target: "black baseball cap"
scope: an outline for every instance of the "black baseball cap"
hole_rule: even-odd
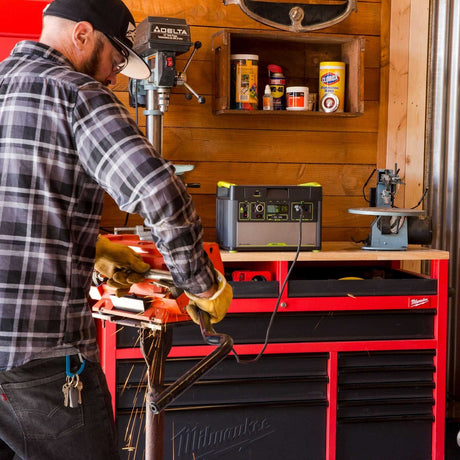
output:
[[[147,79],[150,75],[150,69],[147,63],[137,54],[133,51],[134,37],[136,27],[134,19],[126,5],[120,0],[54,0],[43,10],[43,15],[55,16],[70,20],[77,22],[86,21],[90,23],[95,29],[105,34],[115,46],[116,45],[123,50],[127,57],[128,63],[121,73],[129,77],[137,79]]]

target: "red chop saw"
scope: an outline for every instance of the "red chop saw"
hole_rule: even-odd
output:
[[[185,308],[189,302],[188,297],[180,290],[176,288],[162,256],[152,241],[140,240],[139,236],[130,234],[104,235],[113,242],[129,246],[152,267],[145,275],[145,280],[132,286],[127,296],[119,298],[115,295],[115,290],[109,286],[95,274],[89,297],[93,300],[92,311],[93,317],[125,326],[139,327],[141,348],[148,371],[148,391],[146,401],[146,460],[159,460],[163,458],[163,410],[201,377],[226,357],[233,347],[232,337],[214,331],[210,322],[209,315],[200,310],[200,326],[202,337],[206,343],[213,346],[212,351],[172,384],[164,388],[164,366],[170,347],[170,328],[192,321]],[[214,243],[204,243],[204,249],[218,271],[224,272],[218,244]]]
[[[139,236],[131,234],[124,234],[120,235],[104,235],[112,242],[126,245],[132,248],[136,253],[140,254],[144,261],[152,267],[145,275],[145,280],[132,286],[127,296],[119,298],[115,295],[115,290],[96,277],[90,293],[91,298],[97,302],[92,306],[94,316],[101,319],[125,319],[124,324],[129,325],[147,327],[153,330],[161,328],[165,324],[180,322],[191,320],[185,309],[189,301],[187,296],[175,287],[171,276],[161,254],[152,241],[140,240]],[[216,269],[223,274],[224,270],[217,243],[203,243],[205,250]]]

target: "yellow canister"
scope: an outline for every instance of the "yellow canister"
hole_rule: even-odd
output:
[[[258,80],[258,64],[259,56],[257,55],[245,54],[234,54],[230,56],[231,62],[231,109],[239,109],[254,110],[258,108],[258,92],[257,88]]]
[[[343,112],[345,103],[345,62],[328,61],[320,62],[319,81],[319,110],[325,112]]]

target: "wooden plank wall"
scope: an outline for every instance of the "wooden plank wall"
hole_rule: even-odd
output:
[[[396,202],[398,207],[411,208],[418,203],[427,185],[425,178],[426,167],[425,148],[426,139],[425,130],[427,87],[429,22],[430,0],[400,0],[391,2],[386,1],[382,3],[382,36],[389,43],[382,43],[381,80],[381,96],[378,158],[377,167],[394,169],[396,163],[406,186],[398,190]],[[402,263],[405,269],[417,272],[422,271],[422,264],[418,262],[406,262]],[[426,207],[422,203],[419,209]],[[387,26],[389,31],[383,30]]]
[[[427,88],[429,18],[430,0],[399,0],[392,2],[389,23],[390,27],[388,88],[388,104],[384,107],[387,111],[388,126],[384,141],[386,145],[382,150],[384,154],[386,167],[391,168],[397,163],[406,184],[398,193],[397,200],[397,206],[411,208],[418,202],[422,195],[425,187],[425,127]]]
[[[240,184],[296,184],[313,181],[321,183],[323,187],[323,230],[322,237],[324,241],[339,241],[365,238],[369,232],[370,217],[348,214],[348,208],[367,205],[362,194],[362,187],[377,163],[379,139],[386,136],[381,131],[386,129],[386,124],[378,120],[381,115],[380,99],[387,100],[385,85],[380,85],[382,44],[388,43],[387,38],[381,36],[381,30],[388,30],[387,24],[382,27],[382,19],[389,21],[388,15],[382,15],[382,4],[390,0],[359,0],[357,13],[353,13],[344,21],[332,27],[317,32],[323,34],[349,34],[365,36],[364,115],[354,118],[293,117],[269,116],[214,115],[212,109],[211,36],[223,28],[273,30],[247,17],[236,5],[224,6],[220,0],[191,0],[152,2],[145,0],[125,0],[138,22],[148,16],[184,18],[191,27],[192,41],[200,40],[203,46],[196,54],[187,72],[189,84],[201,95],[206,96],[206,103],[200,106],[196,100],[186,101],[181,88],[173,88],[169,111],[164,117],[164,156],[176,163],[195,164],[195,169],[185,175],[185,182],[198,182],[202,186],[198,189],[189,189],[203,222],[206,241],[215,241],[215,190],[218,179]],[[100,226],[108,229],[125,224],[125,215],[118,210],[111,199],[107,197]],[[121,100],[128,106],[127,79],[121,75],[114,89]],[[177,69],[181,70],[189,53],[178,56]],[[128,226],[141,223],[139,216],[129,216]],[[138,123],[145,128],[145,117],[140,114]]]

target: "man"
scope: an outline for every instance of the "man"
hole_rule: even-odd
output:
[[[110,277],[113,286],[124,290],[141,277],[148,266],[130,250],[101,237],[95,250],[104,190],[110,194],[122,210],[142,215],[178,286],[184,289],[196,306],[209,312],[214,323],[223,318],[231,300],[231,290],[221,275],[216,274],[202,247],[202,228],[190,197],[169,163],[158,156],[123,106],[106,86],[115,83],[119,71],[133,78],[146,79],[150,72],[146,63],[132,51],[133,17],[121,0],[55,0],[44,11],[42,34],[38,43],[29,41],[19,42],[0,68],[0,458],[61,459],[110,459],[118,457],[110,398],[98,360],[93,320],[86,302],[95,256],[97,267]],[[81,404],[74,399],[77,390]]]

